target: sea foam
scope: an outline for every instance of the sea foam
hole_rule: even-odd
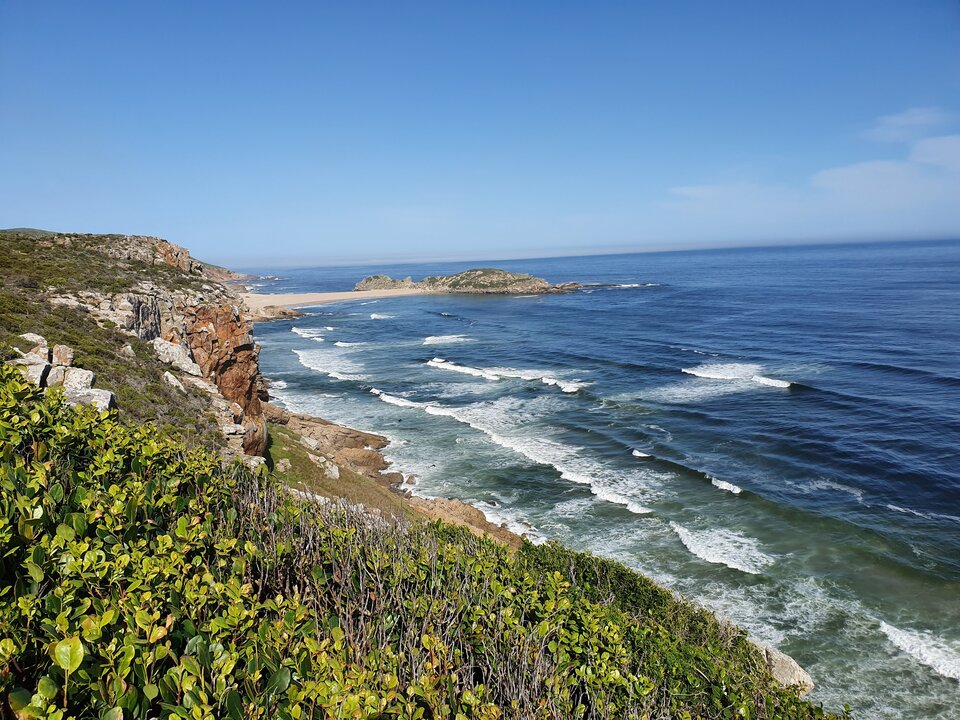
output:
[[[903,630],[881,621],[880,629],[895,646],[921,663],[929,667],[942,676],[960,681],[960,647],[952,646],[941,638],[936,637],[929,633],[915,630]]]
[[[750,574],[761,574],[764,569],[775,562],[774,558],[761,551],[759,541],[737,532],[724,529],[691,530],[671,520],[670,525],[686,548],[693,554],[710,563],[719,564]]]
[[[349,354],[338,351],[317,350],[294,350],[301,364],[309,369],[323,373],[334,379],[345,381],[365,380],[366,376],[362,372],[364,368],[355,362],[343,356]]]
[[[318,330],[306,328],[292,327],[290,331],[302,337],[320,342],[325,340]]]
[[[517,435],[514,421],[525,427],[529,416],[538,414],[518,409],[516,401],[510,398],[502,398],[491,403],[481,403],[463,407],[452,407],[397,398],[378,391],[375,395],[385,402],[404,407],[418,409],[431,415],[451,418],[482,433],[495,444],[512,451],[532,462],[551,467],[557,471],[562,479],[589,487],[592,494],[598,498],[623,507],[634,514],[645,515],[654,511],[642,503],[645,498],[653,499],[657,493],[649,485],[662,482],[666,476],[652,472],[642,473],[638,472],[614,473],[603,464],[592,460],[580,454],[581,449],[548,439],[538,432],[534,435]]]
[[[688,374],[705,379],[718,380],[748,381],[772,387],[787,388],[791,386],[791,382],[768,377],[760,374],[761,366],[757,364],[723,363],[703,364],[692,368],[681,368],[682,372]]]
[[[395,317],[395,316],[387,314],[371,313],[369,317],[375,320],[382,320],[391,319]]]
[[[577,392],[588,384],[581,381],[561,379],[545,374],[541,371],[535,370],[524,370],[506,367],[476,368],[459,364],[440,358],[434,358],[426,362],[428,366],[483,378],[492,381],[496,381],[506,378],[511,378],[529,381],[537,381],[549,386],[555,386],[563,392],[570,394]]]
[[[742,488],[734,484],[710,476],[711,484],[719,489],[735,494],[739,494],[743,492]]]
[[[422,344],[427,346],[430,345],[441,345],[468,342],[472,342],[471,338],[464,335],[441,335],[439,336],[429,336],[424,339]]]

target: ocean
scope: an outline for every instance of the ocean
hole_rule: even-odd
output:
[[[346,302],[309,308],[305,317],[256,325],[262,367],[278,403],[388,437],[393,469],[416,476],[416,494],[459,498],[537,542],[551,539],[621,561],[742,626],[755,639],[792,655],[818,683],[812,699],[835,711],[848,702],[857,718],[960,719],[960,242],[927,242],[694,251],[492,262],[265,270],[281,278],[251,283],[258,292],[346,291],[368,273],[421,277],[489,265],[586,286],[573,294],[523,297],[423,296]]]

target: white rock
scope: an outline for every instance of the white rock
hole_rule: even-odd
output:
[[[81,368],[71,367],[64,370],[63,387],[74,390],[88,390],[93,386],[95,379],[95,375],[92,371]]]
[[[54,365],[49,372],[46,379],[46,386],[49,387],[59,386],[63,385],[67,368],[60,365]]]
[[[276,463],[275,468],[276,472],[284,473],[290,470],[292,466],[290,460],[286,458],[282,458]]]
[[[255,470],[266,463],[265,458],[258,456],[245,455],[241,457],[241,461],[245,466],[251,470]]]
[[[160,360],[172,365],[176,368],[191,375],[198,377],[202,375],[202,370],[192,359],[186,347],[166,341],[161,338],[155,338],[152,342],[156,353]]]
[[[185,393],[185,388],[181,382],[171,373],[169,371],[165,371],[163,377],[164,381],[175,388]]]
[[[71,366],[73,363],[75,355],[73,349],[66,345],[58,344],[53,347],[52,352],[52,361],[54,365]]]
[[[227,424],[222,426],[221,427],[221,432],[226,436],[231,436],[244,435],[246,431],[243,425],[237,424]]]
[[[796,685],[800,686],[800,695],[804,696],[810,693],[815,686],[811,676],[790,656],[774,648],[767,646],[761,646],[769,669],[773,677],[779,684],[785,687]]]
[[[46,339],[39,335],[35,333],[25,333],[18,336],[31,343],[35,346],[41,346],[46,347],[47,343]]]
[[[136,354],[131,345],[128,343],[121,348],[120,353],[123,355],[131,358],[135,358]]]
[[[23,358],[12,362],[12,364],[21,366],[21,371],[26,381],[39,387],[44,386],[51,367],[47,362],[32,362],[26,363],[22,362]]]
[[[103,411],[107,410],[115,406],[115,399],[114,395],[111,391],[100,389],[73,389],[67,388],[64,392],[65,401],[70,405],[92,405]]]
[[[308,453],[309,459],[321,467],[329,479],[339,480],[340,476],[339,467],[334,463],[324,458]]]

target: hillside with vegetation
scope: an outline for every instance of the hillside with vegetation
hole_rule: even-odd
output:
[[[403,480],[380,453],[387,439],[272,406],[261,381],[249,318],[233,292],[216,279],[229,271],[200,264],[184,249],[157,238],[0,230],[0,354],[0,417],[0,719],[145,718],[517,718],[832,718],[774,679],[770,657],[739,630],[616,563],[551,545],[537,546],[487,522],[479,511],[452,500],[405,497]],[[69,365],[115,396],[117,407],[102,412],[71,397],[71,389],[48,380]],[[45,367],[47,382],[29,369]]]
[[[524,545],[512,556],[504,546],[454,527],[375,516],[343,502],[321,502],[290,491],[262,468],[222,467],[220,459],[201,448],[190,449],[151,426],[128,427],[112,412],[67,407],[58,393],[46,393],[26,383],[14,369],[0,366],[0,621],[0,690],[5,718],[452,718],[817,718],[830,716],[773,682],[757,649],[737,630],[614,563],[550,546]]]

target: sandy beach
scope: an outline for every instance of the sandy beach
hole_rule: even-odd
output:
[[[254,319],[267,319],[277,317],[282,317],[286,314],[282,309],[286,308],[305,307],[334,302],[429,294],[426,289],[393,289],[315,293],[284,293],[272,294],[240,293],[240,297],[247,306]]]

